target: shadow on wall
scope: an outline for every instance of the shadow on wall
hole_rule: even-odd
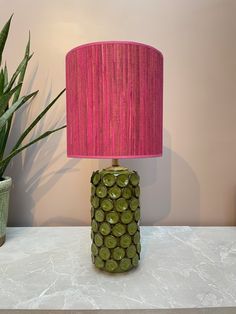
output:
[[[139,159],[128,159],[121,161],[121,164],[131,169],[137,170],[141,178],[141,208],[142,214],[141,225],[199,225],[200,221],[200,190],[198,181],[194,172],[185,160],[171,149],[171,143],[170,136],[166,130],[164,133],[165,145],[162,158]],[[78,163],[78,160],[69,159],[60,169],[43,175],[45,169],[49,168],[49,164],[53,165],[62,155],[54,155],[63,133],[59,132],[53,135],[53,140],[49,137],[28,149],[22,154],[15,158],[8,169],[7,174],[14,178],[14,183],[11,195],[9,218],[9,226],[29,226],[33,225],[33,214],[32,210],[39,199],[43,197],[57,182],[63,175],[69,171],[74,171],[73,166]],[[44,225],[82,225],[81,221],[58,216],[48,220]],[[28,111],[19,112],[20,118],[14,126],[14,133],[15,135],[20,133],[27,120]],[[103,168],[109,166],[111,162],[110,160],[101,159],[99,162],[99,168]],[[42,131],[43,125],[43,120],[36,132],[38,133]],[[32,133],[32,138],[36,135]],[[39,179],[43,176],[43,181]],[[174,191],[171,186],[175,187]]]
[[[131,169],[137,170],[140,176],[141,196],[141,225],[200,225],[200,192],[199,183],[194,172],[185,160],[171,149],[171,138],[168,132],[165,129],[164,134],[164,142],[166,145],[163,151],[163,155],[161,158],[125,159],[119,163]],[[100,164],[101,168],[109,166],[108,165],[107,161],[101,161]],[[171,190],[173,185],[176,190]]]
[[[172,151],[169,152],[171,158],[172,169],[171,176],[171,185],[176,188],[171,190],[171,198],[172,200],[170,213],[161,219],[160,222],[161,225],[180,225],[197,226],[201,225],[200,218],[200,186],[199,182],[195,173],[189,164],[179,155]]]
[[[7,174],[13,178],[13,184],[11,192],[8,225],[11,226],[33,226],[33,210],[37,201],[47,193],[66,172],[73,171],[72,167],[78,161],[70,160],[60,167],[61,170],[53,171],[43,176],[44,180],[40,181],[44,172],[49,166],[49,164],[53,165],[60,158],[63,153],[55,156],[55,152],[66,129],[64,129],[36,143],[15,157],[7,169]],[[17,112],[17,119],[13,122],[14,127],[11,135],[9,146],[12,147],[19,135],[32,120],[38,113],[38,106],[34,103],[31,105],[29,104]],[[46,130],[53,129],[64,124],[64,116],[59,118],[59,122],[55,117],[55,109],[51,109],[43,119],[39,123],[35,129],[31,131],[29,141],[46,131]],[[38,69],[36,68],[29,83],[26,93],[30,92]],[[48,104],[51,99],[51,90],[50,90],[44,101],[45,105]],[[57,122],[55,124],[46,122],[47,127],[45,129],[45,119],[52,117],[52,120]],[[33,197],[34,193],[37,189],[37,198]],[[37,113],[32,111],[37,110]]]
[[[42,175],[49,165],[55,163],[62,155],[53,156],[57,146],[54,144],[58,142],[61,135],[57,134],[54,136],[53,145],[49,145],[50,139],[46,140],[42,147],[33,147],[27,150],[24,158],[20,156],[16,158],[9,169],[8,173],[13,179],[13,186],[11,192],[9,212],[8,226],[34,226],[34,209],[37,203],[58,181],[62,177],[67,173],[73,170],[74,164],[79,161],[70,160],[61,166],[60,170],[53,171],[44,175]],[[68,225],[68,221],[62,220],[56,217],[51,220],[53,221],[43,224],[46,225]],[[31,175],[34,162],[37,163],[37,171]],[[69,225],[75,225],[75,222],[70,221]],[[43,176],[43,184],[41,179]],[[34,194],[38,195],[33,197]],[[35,193],[36,189],[38,193]]]

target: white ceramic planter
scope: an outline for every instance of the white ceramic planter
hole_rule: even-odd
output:
[[[0,245],[1,247],[4,243],[6,238],[6,230],[8,215],[9,204],[10,190],[12,183],[12,179],[9,177],[4,177],[2,181],[0,181]]]

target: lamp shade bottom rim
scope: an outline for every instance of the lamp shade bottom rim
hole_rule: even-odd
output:
[[[87,155],[71,154],[67,154],[67,157],[70,158],[79,158],[96,159],[131,159],[146,158],[150,158],[161,157],[162,155],[162,153],[157,153],[159,154],[147,155],[130,155],[124,156],[112,156],[92,155]]]

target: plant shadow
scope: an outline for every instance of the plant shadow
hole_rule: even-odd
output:
[[[30,226],[34,225],[34,208],[37,203],[58,181],[63,176],[67,173],[73,171],[73,166],[78,163],[78,160],[68,160],[66,157],[66,151],[58,152],[58,149],[61,142],[64,143],[63,138],[66,128],[36,143],[25,150],[14,158],[9,165],[6,171],[8,176],[12,176],[13,182],[10,199],[8,225],[11,226]],[[21,108],[17,114],[13,122],[13,127],[10,134],[7,150],[8,152],[25,128],[39,113],[39,107],[42,111],[52,99],[52,87],[50,87],[47,95],[39,97],[39,101],[46,105],[38,106],[36,99]],[[52,108],[46,115],[30,133],[26,140],[28,142],[40,135],[46,131],[51,130],[65,124],[65,112],[64,108],[57,113],[55,108]],[[37,72],[36,66],[26,89],[27,93],[31,91]],[[49,166],[57,164],[59,160],[60,168],[49,172]],[[64,105],[62,97],[57,101],[59,106]]]

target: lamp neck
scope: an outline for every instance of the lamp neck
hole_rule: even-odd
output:
[[[119,160],[117,159],[112,159],[112,167],[119,167]]]
[[[106,168],[106,170],[115,171],[128,170],[128,168],[120,166],[119,164],[119,160],[117,159],[112,159],[112,165],[110,167]]]

